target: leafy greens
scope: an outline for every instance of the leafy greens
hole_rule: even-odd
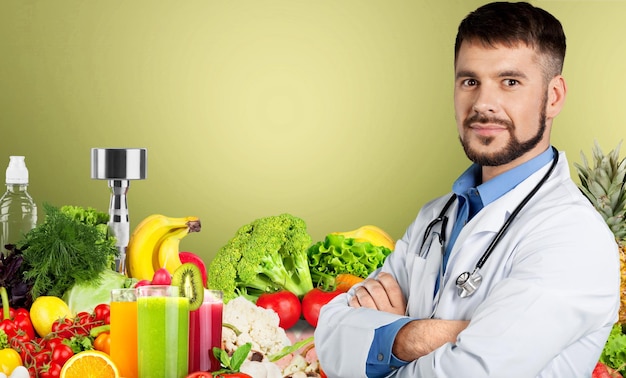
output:
[[[26,267],[23,276],[25,280],[32,280],[32,285],[31,293],[33,300],[42,295],[51,295],[61,297],[67,289],[76,284],[97,280],[103,270],[110,269],[112,262],[118,253],[114,238],[108,236],[108,228],[104,228],[97,225],[84,223],[74,215],[67,214],[60,209],[48,204],[44,204],[46,215],[44,222],[27,233],[19,246],[23,251],[24,263]]]

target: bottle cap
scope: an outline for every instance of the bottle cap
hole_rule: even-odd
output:
[[[10,156],[10,159],[8,167],[6,170],[6,184],[28,184],[29,180],[29,173],[27,168],[25,164],[25,156]]]

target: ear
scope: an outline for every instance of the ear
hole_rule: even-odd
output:
[[[548,97],[546,107],[546,116],[549,118],[553,118],[557,116],[560,112],[564,105],[567,91],[567,86],[565,80],[561,75],[557,75],[549,82],[548,87],[547,95]]]

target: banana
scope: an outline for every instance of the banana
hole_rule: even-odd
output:
[[[130,237],[126,252],[126,274],[130,277],[140,280],[146,279],[151,280],[154,274],[155,270],[153,266],[153,256],[157,251],[160,239],[173,230],[190,228],[189,224],[193,223],[200,227],[199,218],[195,216],[183,217],[170,217],[159,214],[153,214],[142,220],[134,230]]]
[[[180,249],[179,250],[181,240],[190,233],[200,231],[192,226],[173,230],[161,238],[157,247],[157,251],[154,256],[153,261],[153,265],[154,269],[165,268],[172,274],[176,269],[182,265],[179,255]]]
[[[181,227],[172,229],[160,238],[158,242],[156,243],[152,257],[152,264],[155,271],[161,268],[168,268],[165,266],[168,261],[171,266],[176,265],[176,261],[171,261],[170,253],[173,254],[175,249],[178,248],[179,240],[190,232],[189,231],[188,227]]]
[[[366,241],[376,246],[383,246],[390,249],[392,252],[395,248],[395,242],[391,236],[379,227],[372,225],[365,225],[351,231],[341,232],[334,232],[331,234],[342,235],[347,238],[352,238],[360,242]]]

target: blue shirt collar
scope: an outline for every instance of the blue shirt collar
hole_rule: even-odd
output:
[[[550,162],[553,158],[553,152],[550,146],[547,150],[534,158],[518,166],[495,177],[485,183],[480,183],[482,175],[481,166],[473,163],[454,183],[452,189],[456,195],[467,199],[469,192],[473,189],[478,191],[483,207],[498,199],[541,168]]]

